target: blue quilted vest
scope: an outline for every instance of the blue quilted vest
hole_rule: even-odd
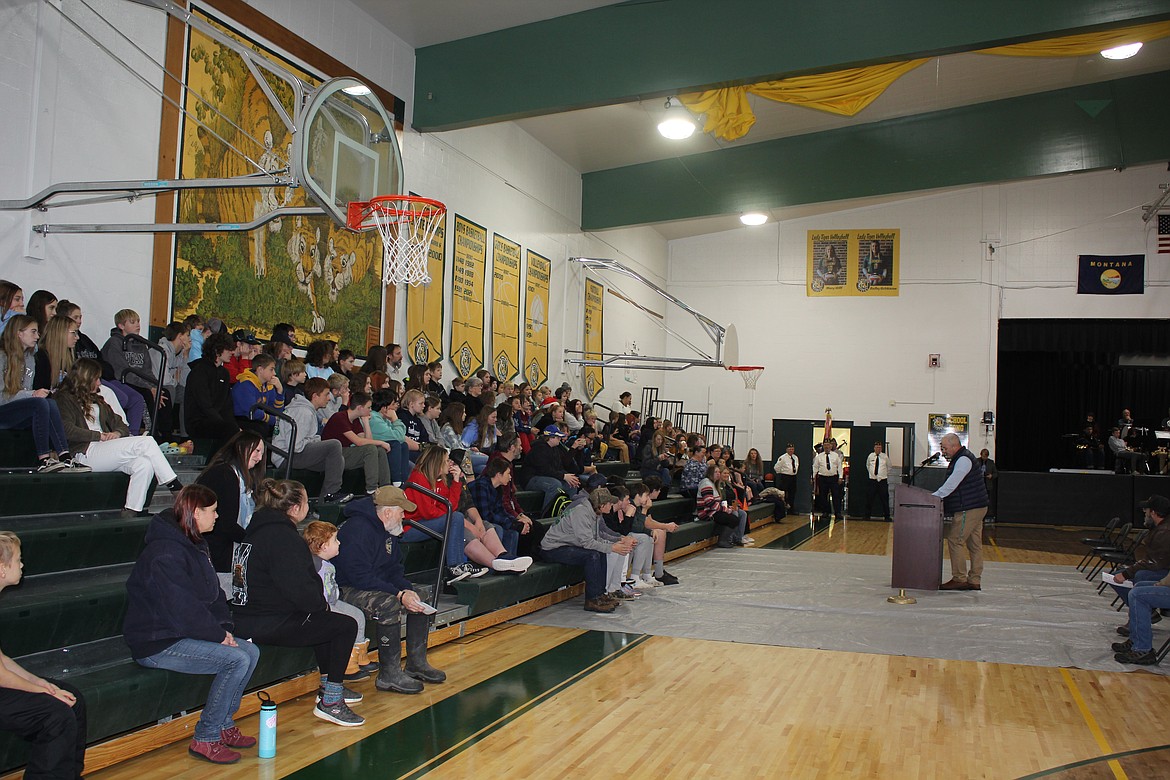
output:
[[[947,479],[951,476],[960,458],[966,458],[970,460],[971,469],[956,489],[948,496],[944,498],[944,513],[949,516],[965,510],[988,506],[988,497],[982,468],[977,458],[971,451],[963,447],[950,462],[947,473]]]

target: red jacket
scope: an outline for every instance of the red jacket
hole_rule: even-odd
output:
[[[446,508],[441,502],[407,486],[404,491],[408,499],[417,505],[416,511],[406,513],[406,518],[413,520],[427,520],[445,516]],[[462,486],[462,482],[450,482],[446,477],[440,478],[438,486],[433,488],[434,492],[444,496],[451,502],[453,512],[458,510]],[[431,482],[416,468],[411,474],[408,481],[419,485],[428,486]]]

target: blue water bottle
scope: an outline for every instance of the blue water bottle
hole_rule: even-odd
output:
[[[276,756],[277,714],[276,704],[265,691],[259,691],[257,695],[261,702],[258,741],[258,758],[272,758]]]

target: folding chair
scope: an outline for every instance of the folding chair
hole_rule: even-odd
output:
[[[1119,527],[1113,543],[1094,547],[1090,552],[1091,558],[1098,558],[1105,553],[1123,551],[1129,544],[1129,535],[1132,529],[1132,523],[1125,523]],[[1089,572],[1084,579],[1088,580],[1092,580],[1101,570],[1104,566],[1105,562],[1098,561],[1091,566]]]
[[[1108,521],[1105,525],[1100,536],[1083,538],[1079,541],[1090,549],[1077,565],[1077,569],[1083,571],[1085,566],[1092,559],[1092,548],[1115,544],[1117,540],[1115,532],[1120,522],[1120,518],[1115,516]]]

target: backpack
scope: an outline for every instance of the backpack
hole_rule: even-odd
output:
[[[548,506],[543,514],[547,517],[551,517],[559,519],[566,510],[571,502],[570,498],[564,490],[559,490]]]

